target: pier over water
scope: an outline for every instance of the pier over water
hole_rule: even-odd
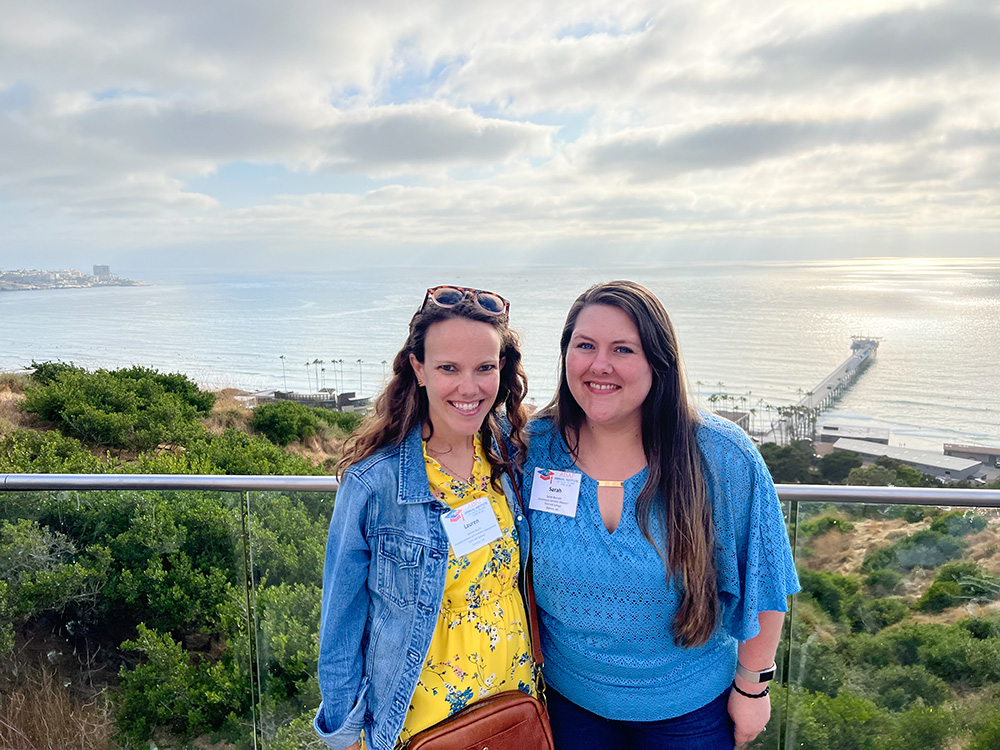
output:
[[[851,355],[814,388],[806,393],[798,403],[793,406],[779,409],[779,419],[772,423],[769,429],[760,436],[761,442],[773,442],[784,443],[790,440],[812,438],[816,419],[821,411],[827,409],[845,393],[869,367],[876,357],[881,337],[856,335],[852,336]]]

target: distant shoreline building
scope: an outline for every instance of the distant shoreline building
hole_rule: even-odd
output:
[[[116,286],[143,286],[141,282],[113,275],[109,265],[94,265],[92,275],[73,269],[66,269],[53,271],[32,269],[0,270],[0,292],[82,288]]]
[[[955,481],[973,479],[983,473],[983,462],[922,450],[883,445],[864,440],[860,440],[842,437],[833,444],[834,451],[851,451],[859,454],[866,465],[883,456],[899,461],[924,474],[934,476],[944,481]]]

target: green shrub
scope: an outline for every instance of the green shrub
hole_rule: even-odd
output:
[[[315,409],[318,413],[317,416],[328,424],[337,427],[347,434],[351,433],[363,422],[364,415],[353,412],[342,412],[325,409]]]
[[[950,560],[960,557],[964,549],[964,544],[954,537],[927,529],[917,532],[901,540],[894,545],[900,567],[907,570],[917,567],[934,568]]]
[[[312,408],[292,401],[276,401],[257,406],[254,410],[251,422],[253,429],[263,434],[274,443],[284,446],[294,441],[300,441],[317,434],[323,423]]]
[[[836,530],[842,533],[850,531],[854,529],[854,524],[848,521],[831,516],[823,516],[823,517],[798,524],[798,533],[808,538],[822,535],[832,530]]]
[[[882,568],[871,571],[865,578],[864,582],[870,593],[878,597],[883,597],[895,593],[898,589],[903,577],[901,573],[887,568]]]
[[[789,720],[787,746],[805,748],[812,750],[877,750],[880,746],[880,740],[893,725],[888,712],[871,701],[843,690],[834,697],[821,693],[814,695],[802,690],[793,690],[789,702]]]
[[[251,436],[236,429],[228,429],[222,435],[203,437],[191,443],[186,450],[187,460],[196,465],[213,467],[213,473],[233,475],[320,475],[322,471],[303,458],[289,454],[268,440],[259,436]]]
[[[979,724],[974,731],[972,739],[966,750],[996,750],[1000,745],[1000,714],[995,714]]]
[[[66,373],[85,373],[84,369],[76,366],[71,363],[67,363],[55,361],[47,361],[39,363],[32,360],[30,367],[33,371],[31,375],[33,381],[41,385],[46,385],[53,382],[60,376]]]
[[[54,431],[38,432],[30,430],[20,430],[0,438],[0,470],[13,473],[79,473],[83,474],[106,473],[115,466],[114,462],[105,462],[96,457],[76,439],[65,437]]]
[[[863,560],[860,571],[868,573],[881,570],[894,568],[898,562],[898,556],[894,547],[893,545],[875,548],[867,554]]]
[[[941,566],[932,584],[914,605],[915,609],[930,612],[940,612],[949,607],[972,601],[988,601],[1000,598],[1000,580],[991,575],[975,562],[952,562]]]
[[[323,432],[325,426],[332,426],[342,433],[351,433],[360,423],[363,415],[311,407],[292,401],[276,401],[257,406],[254,410],[251,422],[253,429],[263,434],[274,443],[283,446],[295,441],[301,441]]]
[[[910,615],[910,609],[903,600],[895,598],[870,599],[859,596],[853,599],[849,606],[847,614],[854,632],[865,632],[874,633],[884,628],[901,621]]]
[[[821,458],[819,462],[819,470],[824,479],[831,483],[840,484],[846,479],[852,469],[861,467],[863,462],[858,453],[851,451],[834,451]]]
[[[130,741],[145,745],[155,729],[165,726],[184,740],[200,733],[217,730],[228,721],[236,721],[248,711],[250,706],[250,683],[246,673],[234,659],[213,662],[199,658],[193,659],[170,635],[139,625],[137,639],[123,642],[122,648],[138,651],[144,658],[144,662],[131,670],[120,668],[121,692],[115,695],[117,722],[126,744]]]
[[[860,584],[856,578],[825,571],[816,571],[805,569],[799,572],[800,583],[802,587],[802,593],[810,595],[819,605],[835,622],[844,620],[849,605],[860,589]]]
[[[917,702],[925,706],[938,706],[948,698],[951,690],[946,682],[919,665],[893,665],[876,671],[872,677],[873,697],[876,703],[892,711],[901,711],[910,707]]]
[[[959,537],[978,532],[986,528],[987,522],[983,516],[971,511],[954,511],[941,516],[935,519],[930,526],[930,530],[942,534]]]
[[[135,367],[116,371],[98,370],[92,373],[72,366],[45,375],[39,385],[29,390],[22,404],[23,409],[53,423],[65,434],[96,446],[146,451],[161,445],[183,445],[204,431],[195,418],[209,412],[214,401],[214,394],[202,392],[184,376],[177,374],[163,375],[153,370]]]
[[[955,726],[955,718],[951,712],[937,707],[915,705],[897,715],[891,732],[880,745],[880,750],[912,750],[917,747],[921,750],[945,750],[950,747]]]
[[[984,640],[990,638],[1000,638],[1000,618],[994,617],[970,617],[960,620],[957,624],[967,630],[975,639]]]
[[[106,582],[110,560],[107,550],[96,549],[89,555],[77,559],[75,546],[67,536],[27,519],[21,519],[15,522],[0,521],[0,580],[5,583],[7,594],[7,606],[12,620],[22,623],[42,612],[70,612],[75,619],[87,619],[83,613],[94,608]]]
[[[847,665],[843,656],[837,652],[836,647],[832,644],[813,639],[803,643],[795,661],[796,667],[801,669],[801,674],[792,674],[792,680],[801,687],[813,692],[836,696],[843,685],[847,674]]]
[[[941,509],[934,506],[924,506],[916,505],[908,506],[898,505],[889,507],[885,514],[887,518],[901,518],[911,524],[920,522],[928,517],[935,517],[941,514]]]

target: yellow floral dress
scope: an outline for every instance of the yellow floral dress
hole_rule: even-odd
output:
[[[501,538],[465,556],[457,557],[449,550],[446,583],[441,610],[427,656],[408,711],[400,738],[400,744],[478,699],[514,688],[534,696],[533,663],[526,616],[518,587],[519,560],[517,534],[512,515],[504,494],[494,489],[490,481],[489,465],[477,435],[472,483],[453,477],[423,449],[431,493],[455,509],[476,498],[489,497],[502,531]]]

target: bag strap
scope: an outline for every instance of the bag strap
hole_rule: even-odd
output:
[[[526,615],[528,619],[533,658],[540,671],[544,664],[544,659],[541,651],[537,609],[533,582],[532,557],[529,543],[525,566],[522,572],[522,581],[526,603]],[[530,524],[517,479],[511,470],[509,477],[520,511],[530,529]],[[505,439],[501,436],[497,442],[506,463],[513,468],[509,455]]]
[[[523,582],[527,604],[526,614],[528,618],[534,661],[539,668],[544,667],[544,659],[541,650],[537,608],[533,583],[533,560],[529,544],[529,549],[527,554]],[[530,528],[522,497],[517,483],[512,481],[513,488],[523,515]]]

